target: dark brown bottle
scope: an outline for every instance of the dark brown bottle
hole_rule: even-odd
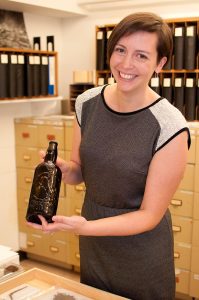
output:
[[[58,143],[54,141],[50,141],[45,157],[43,162],[38,165],[35,170],[32,186],[29,201],[26,217],[26,221],[34,223],[41,224],[41,222],[37,215],[42,215],[46,219],[48,223],[52,223],[52,217],[56,214],[59,196],[61,181],[62,174],[60,168],[56,165],[57,153],[57,149]]]

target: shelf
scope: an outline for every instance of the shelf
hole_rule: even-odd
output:
[[[62,96],[58,96],[56,97],[44,97],[32,98],[20,99],[4,100],[0,100],[0,104],[7,104],[24,103],[31,103],[46,102],[59,101],[63,100],[63,97]]]

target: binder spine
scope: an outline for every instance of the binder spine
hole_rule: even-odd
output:
[[[25,96],[25,59],[24,55],[21,54],[17,56],[17,68],[16,77],[17,93],[17,97],[21,97]]]
[[[26,80],[26,85],[25,83],[26,89],[26,94],[28,97],[32,97],[33,95],[33,76],[34,60],[34,56],[32,55],[27,55],[26,60],[26,76],[25,74]]]
[[[174,106],[180,110],[183,115],[185,114],[184,109],[184,87],[183,78],[177,78],[176,76],[174,83]]]
[[[34,60],[33,73],[33,95],[36,96],[40,96],[41,94],[41,75],[40,66],[41,68],[40,63],[40,57],[39,55],[35,55],[34,57],[33,55]]]
[[[193,78],[186,78],[185,89],[185,117],[188,121],[192,121],[195,120],[196,116],[196,90],[194,80]]]
[[[15,98],[17,95],[17,81],[16,83],[17,75],[17,55],[15,54],[10,54],[9,57],[9,81],[9,92],[8,94],[10,98]]]
[[[48,57],[46,56],[41,56],[41,95],[46,96],[44,95],[48,95],[48,79],[49,75],[48,74]]]
[[[0,57],[0,98],[5,98],[9,97],[9,92],[8,88],[9,88],[8,84],[9,80],[8,75],[9,77],[8,68],[8,54],[1,54]]]
[[[97,49],[96,66],[97,70],[104,70],[105,68],[105,62],[106,58],[105,49],[105,40],[106,42],[105,31],[103,30],[101,30],[97,32]]]
[[[179,70],[184,68],[184,27],[177,27],[175,28],[174,39],[174,69],[175,69]]]
[[[150,87],[158,94],[160,94],[160,81],[159,77],[152,77],[150,81]]]
[[[186,28],[185,45],[185,58],[184,63],[185,69],[191,70],[195,69],[196,65],[196,26],[189,26]]]
[[[171,104],[172,102],[172,85],[171,78],[163,78],[162,91],[162,96],[167,99]]]

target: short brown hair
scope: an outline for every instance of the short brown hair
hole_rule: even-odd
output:
[[[165,21],[159,16],[155,14],[146,12],[139,12],[127,16],[116,25],[111,34],[108,40],[107,53],[108,61],[110,61],[110,58],[118,41],[124,36],[127,36],[138,31],[142,31],[154,33],[157,33],[158,38],[158,42],[157,49],[158,56],[157,58],[158,62],[165,56],[168,60],[171,55],[173,47],[173,40],[171,31],[169,27]]]

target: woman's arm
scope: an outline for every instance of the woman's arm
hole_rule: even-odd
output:
[[[148,231],[154,228],[161,220],[166,211],[171,200],[183,176],[187,160],[187,155],[188,151],[187,146],[187,132],[182,132],[155,154],[151,162],[147,178],[144,196],[141,208],[137,211],[132,212],[113,217],[104,218],[92,221],[88,221],[82,217],[76,216],[69,217],[61,216],[54,216],[53,219],[54,223],[49,224],[41,217],[43,231],[50,232],[64,230],[70,231],[80,235],[97,236],[120,236],[133,235]],[[38,228],[39,225],[34,225]]]

